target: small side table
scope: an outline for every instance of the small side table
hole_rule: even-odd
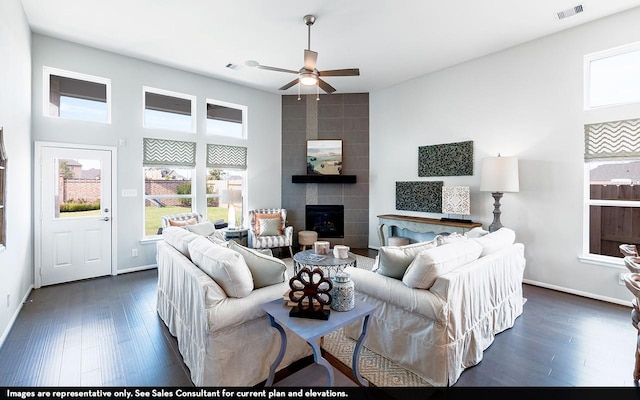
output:
[[[338,272],[344,271],[345,267],[356,267],[357,258],[356,258],[355,254],[349,252],[347,258],[335,258],[331,250],[325,255],[317,255],[314,250],[306,250],[296,253],[293,258],[294,273],[298,273],[302,268],[307,267],[312,270],[315,268],[320,268],[323,272],[325,277],[331,278]]]
[[[227,240],[232,240],[244,246],[247,246],[248,236],[248,228],[225,228],[221,229],[224,233]]]
[[[356,300],[354,309],[344,312],[332,311],[328,320],[318,320],[305,318],[289,317],[290,308],[285,305],[282,299],[278,299],[263,305],[263,309],[267,312],[271,326],[279,331],[281,338],[281,346],[277,357],[270,367],[269,375],[265,386],[272,386],[276,369],[282,360],[287,346],[287,338],[283,326],[287,328],[306,341],[312,348],[315,362],[323,366],[327,370],[328,386],[333,386],[334,378],[332,366],[326,359],[322,357],[318,339],[352,322],[364,318],[362,332],[356,343],[352,359],[352,368],[353,374],[361,386],[368,386],[368,382],[359,375],[358,358],[362,344],[366,336],[370,316],[376,307],[361,301]]]

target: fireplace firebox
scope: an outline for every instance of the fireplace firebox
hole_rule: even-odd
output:
[[[306,230],[311,230],[317,232],[319,238],[344,238],[344,205],[306,205],[305,216],[305,220]]]

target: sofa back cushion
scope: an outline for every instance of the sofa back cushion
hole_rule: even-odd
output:
[[[232,240],[228,242],[228,248],[239,253],[244,259],[251,273],[253,280],[254,288],[260,288],[283,282],[285,279],[286,265],[282,260],[265,254],[259,251],[245,247]]]
[[[223,246],[213,243],[205,237],[199,236],[190,242],[188,246],[192,261],[199,268],[213,279],[225,292],[230,297],[239,298],[244,297],[250,294],[254,288],[252,275],[243,257],[237,252]]]
[[[173,247],[180,252],[187,258],[191,259],[188,247],[189,243],[200,236],[196,234],[188,231],[183,228],[179,227],[170,226],[163,229],[162,235],[164,240]]]
[[[408,267],[402,279],[403,283],[410,288],[429,289],[435,282],[438,277],[479,258],[482,251],[482,246],[478,243],[472,240],[462,240],[425,250],[419,253]]]
[[[481,258],[487,255],[495,252],[507,247],[511,245],[515,242],[515,232],[508,228],[503,227],[495,231],[478,238],[472,239],[471,240],[475,241],[481,245],[483,249],[481,254]]]
[[[406,270],[419,252],[433,248],[437,246],[436,239],[426,242],[420,242],[402,246],[380,246],[378,254],[378,259],[376,273],[401,280]]]

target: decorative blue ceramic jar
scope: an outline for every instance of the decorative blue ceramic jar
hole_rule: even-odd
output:
[[[336,311],[347,311],[351,310],[355,307],[354,288],[354,284],[347,272],[337,272],[332,279],[333,287],[330,293],[332,297],[330,308]]]

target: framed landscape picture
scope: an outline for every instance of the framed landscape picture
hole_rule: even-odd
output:
[[[307,140],[307,175],[340,175],[342,172],[342,140]]]

